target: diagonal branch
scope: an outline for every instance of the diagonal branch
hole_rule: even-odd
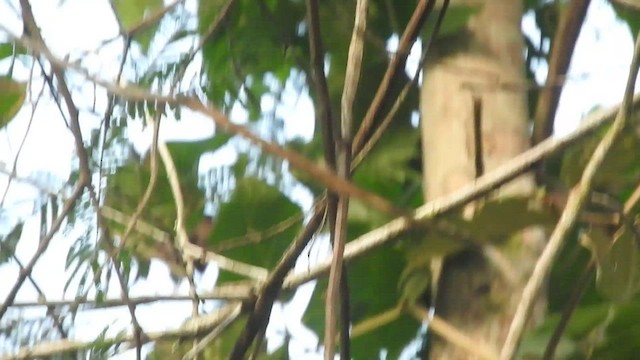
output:
[[[326,202],[320,202],[317,206],[313,216],[309,222],[285,252],[282,257],[279,263],[271,273],[259,292],[259,296],[253,304],[251,304],[252,310],[244,329],[238,338],[229,359],[244,359],[246,353],[262,326],[268,321],[271,311],[274,302],[283,287],[282,285],[286,275],[293,267],[297,259],[313,236],[321,225],[323,221],[326,206]]]
[[[369,108],[356,135],[355,135],[353,148],[357,150],[362,148],[366,140],[369,136],[375,120],[379,113],[384,100],[389,98],[390,87],[392,80],[402,72],[411,48],[418,36],[424,22],[435,6],[436,0],[420,0],[417,5],[413,13],[405,30],[400,39],[398,49],[391,60]]]
[[[550,55],[547,78],[544,87],[542,87],[538,98],[534,120],[534,126],[532,143],[536,144],[550,136],[553,131],[554,119],[559,102],[562,89],[562,82],[558,80],[565,78],[567,73],[578,36],[588,8],[591,0],[572,0],[564,9],[560,18],[559,25],[553,40],[553,46]]]
[[[573,227],[578,219],[579,214],[592,190],[593,180],[605,157],[625,129],[631,114],[634,90],[640,64],[640,36],[637,36],[634,54],[632,59],[624,95],[620,109],[611,127],[598,145],[586,166],[579,183],[570,192],[566,207],[548,242],[538,260],[531,276],[524,289],[506,339],[500,355],[500,359],[509,360],[513,358],[521,340],[524,329],[532,311],[533,305],[554,260],[561,249],[567,234]]]
[[[464,205],[491,192],[527,171],[539,161],[565,148],[588,135],[603,125],[612,121],[619,110],[619,105],[611,108],[596,111],[587,117],[576,131],[560,139],[549,138],[479,178],[473,183],[468,184],[447,196],[435,199],[417,208],[411,220],[401,217],[393,220],[353,240],[346,245],[344,256],[345,260],[352,260],[365,254],[373,249],[383,245],[409,230],[416,223],[426,222]],[[296,287],[318,277],[327,272],[330,266],[330,259],[325,259],[303,273],[290,275],[285,280],[284,287],[288,289]],[[640,96],[636,96],[630,104],[631,110],[636,111],[640,110]]]

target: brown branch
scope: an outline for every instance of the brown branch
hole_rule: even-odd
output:
[[[282,257],[279,263],[271,273],[259,292],[259,296],[251,306],[252,310],[251,314],[230,355],[229,359],[243,359],[246,353],[260,329],[268,321],[271,311],[274,302],[282,288],[282,284],[287,274],[293,267],[297,259],[322,223],[326,206],[325,201],[318,204],[314,214],[309,222],[285,252]]]
[[[352,152],[354,156],[352,164],[352,172],[358,166],[380,139],[393,120],[400,107],[404,102],[408,94],[410,89],[418,84],[419,76],[424,67],[424,63],[435,38],[439,32],[449,5],[449,0],[445,0],[439,13],[435,26],[429,39],[424,46],[422,54],[412,80],[407,82],[395,100],[391,108],[385,117],[362,146],[360,148],[352,147]]]
[[[349,195],[341,194],[337,202],[333,232],[333,251],[328,283],[325,311],[324,358],[329,360],[334,358],[338,317],[340,313],[340,355],[342,359],[350,359],[350,341],[349,337],[350,321],[349,293],[346,270],[343,264],[343,253],[347,238],[347,229],[349,202]],[[353,117],[353,107],[361,74],[361,68],[364,50],[364,36],[366,32],[368,7],[368,0],[357,0],[354,23],[348,53],[341,103],[341,125],[340,136],[336,136],[337,162],[338,175],[347,181],[351,176]],[[340,312],[338,310],[338,299],[340,299]]]
[[[398,49],[391,60],[369,108],[355,137],[353,145],[354,149],[361,149],[368,137],[375,120],[378,115],[383,102],[389,95],[391,81],[402,72],[411,48],[418,36],[424,22],[435,6],[436,0],[420,0],[417,5],[409,22],[405,30],[400,39]]]
[[[269,154],[288,160],[291,165],[307,173],[313,178],[324,185],[329,189],[340,194],[346,194],[363,202],[382,212],[398,216],[407,216],[406,212],[397,208],[387,200],[380,196],[361,189],[352,183],[338,177],[334,172],[318,166],[306,158],[299,154],[263,139],[244,126],[231,122],[227,116],[216,108],[206,106],[198,99],[189,97],[157,95],[136,86],[128,86],[124,87],[101,79],[91,75],[83,68],[57,58],[44,47],[28,39],[23,38],[17,39],[8,32],[9,37],[36,52],[41,53],[54,65],[76,71],[82,75],[89,81],[102,87],[114,94],[133,101],[155,101],[176,106],[182,106],[210,117],[223,130],[243,137]]]
[[[554,119],[559,102],[562,89],[562,82],[557,81],[566,76],[579,33],[586,15],[590,0],[572,0],[565,8],[562,13],[557,30],[555,34],[549,60],[547,77],[545,85],[541,90],[538,97],[534,119],[534,126],[532,143],[536,144],[550,136],[553,131]]]
[[[548,242],[538,260],[532,274],[523,290],[522,297],[518,305],[500,356],[501,360],[509,360],[513,358],[518,347],[527,322],[533,309],[533,306],[553,262],[561,249],[567,234],[573,227],[578,219],[580,212],[592,190],[593,180],[605,157],[614,144],[616,140],[624,131],[631,114],[635,84],[640,64],[640,36],[638,36],[621,107],[612,125],[598,145],[586,166],[579,183],[573,189],[569,195],[566,207]]]
[[[37,250],[31,259],[20,273],[17,280],[0,308],[0,318],[2,318],[10,304],[14,301],[19,289],[32,270],[38,260],[47,248],[51,240],[62,224],[67,215],[71,212],[76,202],[82,194],[85,187],[90,186],[91,178],[87,153],[85,151],[79,124],[78,119],[78,111],[74,104],[70,93],[65,81],[63,68],[52,63],[52,69],[58,81],[59,89],[65,100],[70,116],[70,127],[74,137],[77,155],[80,161],[80,175],[72,195],[64,204],[63,210],[53,223],[51,228],[47,234],[40,240]],[[26,0],[21,0],[22,15],[25,29],[34,40],[34,42],[40,46],[45,54],[52,55],[44,43],[34,19],[29,2]]]

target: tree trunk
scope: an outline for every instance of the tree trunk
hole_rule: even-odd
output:
[[[526,83],[524,73],[523,42],[520,25],[522,14],[522,2],[515,0],[491,0],[477,1],[467,0],[466,4],[480,4],[481,8],[470,19],[464,32],[436,44],[435,55],[426,63],[421,94],[421,105],[425,199],[431,200],[449,193],[472,181],[484,171],[490,171],[527,149],[529,145],[527,128]],[[469,249],[445,259],[434,269],[437,280],[435,304],[436,313],[473,338],[499,351],[503,343],[516,306],[525,283],[544,242],[544,236],[539,228],[530,228],[510,239],[501,248]],[[430,359],[471,359],[475,357],[452,346],[442,339],[435,338],[430,347]],[[532,177],[527,175],[519,178],[499,190],[497,196],[532,193],[534,185]],[[480,129],[481,147],[475,140],[476,127]],[[502,266],[496,266],[497,260],[503,259]],[[473,208],[469,207],[466,212],[472,214]],[[481,157],[475,158],[479,148]]]

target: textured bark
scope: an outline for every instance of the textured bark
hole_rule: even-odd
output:
[[[486,171],[490,171],[525,150],[529,145],[527,130],[526,88],[524,75],[523,44],[520,26],[523,5],[517,0],[467,1],[483,7],[470,19],[465,33],[456,37],[454,43],[447,41],[444,51],[436,47],[437,55],[427,62],[421,93],[421,104],[425,198],[430,200],[448,194],[474,179],[478,175],[475,160],[473,99],[481,103],[482,162]],[[544,237],[539,229],[531,228],[510,239],[499,251],[499,257],[506,258],[513,276],[505,277],[489,259],[487,249],[470,249],[444,260],[437,285],[436,312],[468,335],[499,350],[502,344],[526,278],[530,272],[544,242]],[[470,359],[475,358],[437,338],[431,344],[430,359]],[[519,178],[499,190],[497,196],[531,193],[534,185],[532,177],[527,175]]]

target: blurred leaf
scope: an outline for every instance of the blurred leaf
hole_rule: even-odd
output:
[[[0,76],[0,129],[4,128],[7,124],[19,111],[25,99],[26,93],[26,85],[22,83],[14,81],[10,77]]]
[[[171,142],[167,144],[173,159],[179,179],[184,203],[185,225],[190,232],[202,218],[205,200],[205,196],[198,186],[199,175],[198,168],[200,156],[207,151],[214,151],[224,145],[230,137],[226,134],[220,133],[211,138],[192,142]],[[105,199],[105,204],[128,215],[132,215],[135,211],[145,192],[150,179],[150,155],[141,163],[132,160],[123,166],[119,167],[115,173],[109,177]],[[141,215],[140,219],[149,223],[160,229],[172,234],[175,223],[176,214],[174,197],[161,159],[158,159],[158,174],[155,187],[147,205]],[[170,265],[175,262],[175,255],[170,245],[157,242],[133,230],[127,241],[128,246],[139,256],[147,260],[152,257],[164,260]],[[111,222],[109,224],[112,233],[122,235],[125,229],[126,224]],[[147,272],[143,270],[137,275],[142,276]],[[178,268],[171,268],[175,273]]]
[[[350,290],[351,318],[352,324],[356,324],[362,321],[386,312],[396,307],[400,293],[399,285],[401,273],[405,263],[402,252],[388,245],[374,250],[365,257],[356,260],[346,265]],[[362,359],[378,359],[381,351],[386,350],[388,359],[396,359],[407,344],[417,335],[419,324],[406,314],[387,324],[359,336],[352,338],[352,358],[357,360]],[[323,278],[318,281],[311,300],[303,318],[304,323],[318,334],[324,334],[324,306],[326,295],[327,279]]]
[[[217,249],[227,257],[269,269],[275,265],[296,235],[302,222],[302,213],[300,208],[276,188],[271,186],[256,178],[246,177],[238,180],[235,190],[228,201],[222,204],[216,218],[216,225],[209,242],[213,250]],[[219,280],[224,281],[237,279],[237,275],[221,272]],[[285,222],[289,224],[278,231],[272,231],[276,225],[281,225]]]
[[[149,15],[158,10],[162,9],[163,5],[163,0],[113,0],[112,4],[123,31],[128,33],[142,23]],[[144,53],[147,52],[151,41],[158,27],[157,23],[147,27],[142,31],[134,34],[134,38],[140,45]]]
[[[613,317],[605,331],[603,340],[593,352],[591,356],[592,359],[623,360],[636,358],[640,351],[640,342],[637,341],[640,339],[640,323],[638,320],[640,317],[640,303],[636,300],[635,302],[614,308]]]
[[[198,7],[199,32],[201,36],[210,36],[203,49],[203,69],[207,72],[208,83],[206,92],[210,99],[219,106],[228,105],[240,97],[241,87],[246,96],[243,101],[253,120],[257,120],[260,113],[260,100],[274,82],[269,82],[265,76],[269,72],[283,85],[296,58],[289,52],[294,51],[294,43],[301,42],[306,43],[306,39],[298,35],[298,26],[304,19],[304,3],[295,1],[260,1],[240,0],[236,2],[225,19],[224,26],[220,26],[214,34],[208,34],[210,26],[221,13],[227,1],[200,1]],[[231,102],[228,101],[227,95],[231,95]]]
[[[611,2],[616,14],[618,18],[624,22],[628,27],[631,33],[631,36],[635,38],[640,30],[640,2],[636,0],[615,0]]]
[[[549,225],[553,223],[553,216],[539,209],[538,199],[524,196],[514,196],[512,197],[503,197],[486,201],[474,213],[473,217],[470,221],[462,220],[460,224],[477,241],[484,243],[499,243],[505,241],[513,234],[517,231],[533,225]]]
[[[594,182],[594,187],[606,189],[608,193],[616,193],[630,186],[634,186],[640,178],[640,164],[634,156],[630,156],[630,154],[635,154],[640,152],[640,137],[634,129],[633,131],[628,131],[616,142],[611,150],[607,154],[602,166],[597,173]],[[567,186],[572,186],[579,180],[586,165],[598,144],[610,126],[604,126],[586,138],[572,145],[569,149],[565,151],[561,172],[561,178]]]
[[[240,334],[243,329],[246,322],[246,316],[242,316],[228,326],[221,334],[204,349],[199,358],[207,360],[223,359],[227,359]],[[149,360],[180,359],[189,351],[193,348],[193,342],[182,340],[161,340],[156,342],[154,349],[149,354],[147,358]]]
[[[637,242],[632,233],[625,228],[621,228],[614,234],[613,239],[602,231],[598,229],[592,229],[589,234],[585,238],[586,246],[592,251],[597,262],[597,287],[603,296],[615,302],[625,302],[632,298],[640,289],[640,250]]]
[[[4,59],[8,57],[26,53],[25,49],[21,46],[15,43],[0,43],[0,60]]]
[[[23,228],[24,222],[18,222],[12,229],[8,234],[0,238],[0,264],[4,263],[11,259],[13,255],[15,255],[16,248],[20,239]]]
[[[438,33],[439,37],[453,34],[464,29],[471,16],[477,13],[480,9],[480,5],[465,5],[455,4],[448,7],[448,8]],[[440,16],[441,8],[437,8],[435,12],[429,16],[425,22],[424,29],[429,31],[428,36],[432,37],[432,32],[435,27],[437,18]]]

